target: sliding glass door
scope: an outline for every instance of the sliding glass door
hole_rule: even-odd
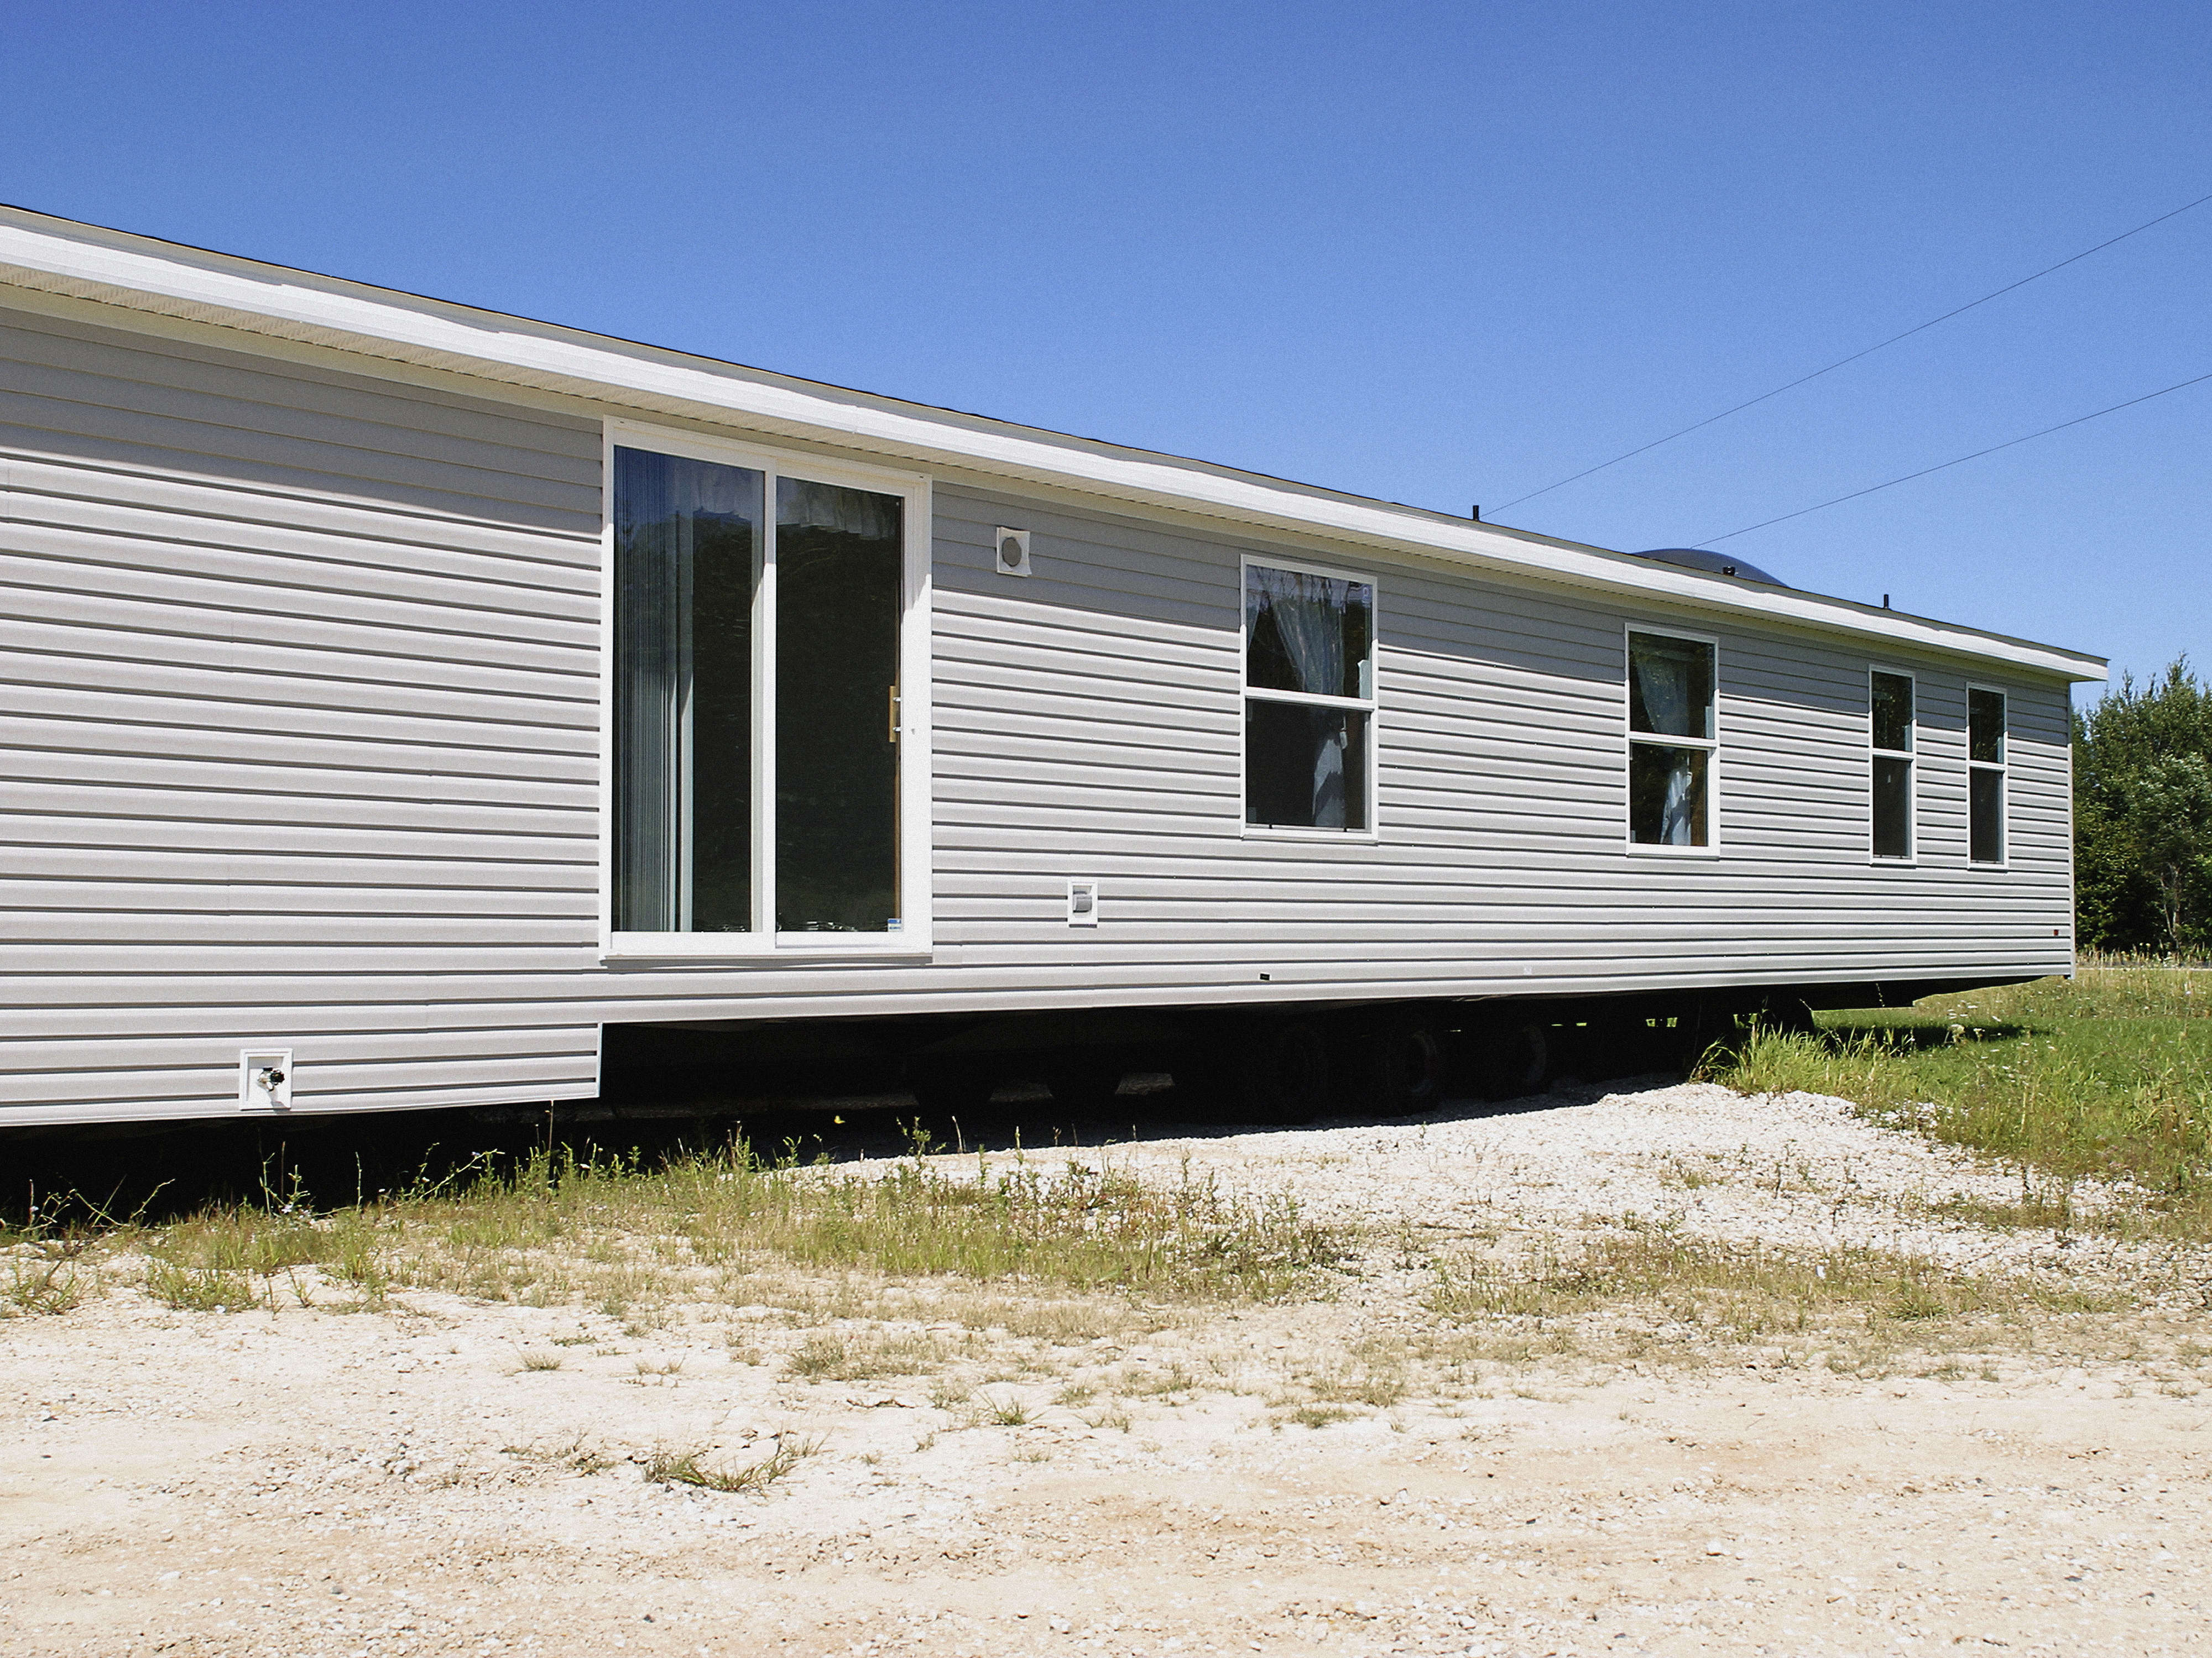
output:
[[[778,933],[832,944],[820,935],[890,935],[902,932],[900,833],[901,641],[908,598],[908,524],[914,491],[894,491],[619,445],[613,451],[611,924],[617,935],[754,934],[732,948],[770,947]]]

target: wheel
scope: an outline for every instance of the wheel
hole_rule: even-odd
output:
[[[1480,1091],[1486,1099],[1499,1101],[1524,1097],[1542,1091],[1552,1069],[1552,1046],[1547,1027],[1533,1019],[1501,1018],[1484,1028],[1479,1041]]]
[[[1325,1113],[1333,1101],[1329,1045],[1317,1020],[1270,1022],[1248,1026],[1237,1048],[1238,1060],[1234,1082],[1234,1101],[1253,1121],[1279,1123],[1305,1123]]]
[[[1443,1032],[1424,1018],[1400,1017],[1382,1017],[1359,1032],[1351,1045],[1351,1080],[1364,1108],[1391,1114],[1418,1113],[1432,1108],[1443,1099],[1445,1091],[1447,1058]]]

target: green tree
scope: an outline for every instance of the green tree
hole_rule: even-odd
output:
[[[2183,657],[2148,687],[2139,689],[2127,675],[2097,705],[2074,718],[2076,859],[2079,938],[2085,945],[2110,950],[2202,950],[2212,946],[2212,689],[2197,677]]]

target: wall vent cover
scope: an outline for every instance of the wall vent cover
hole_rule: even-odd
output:
[[[291,1108],[294,1089],[292,1053],[291,1049],[244,1050],[240,1052],[239,1080],[240,1109],[253,1112],[282,1112]]]

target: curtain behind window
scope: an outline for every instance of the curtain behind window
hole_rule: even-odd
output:
[[[1368,655],[1372,629],[1372,588],[1365,584],[1255,565],[1248,567],[1246,599],[1249,641],[1247,683],[1254,688],[1350,697],[1366,695],[1360,670]]]

